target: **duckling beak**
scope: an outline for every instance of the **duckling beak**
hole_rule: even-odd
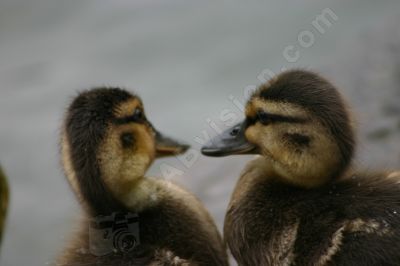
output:
[[[184,144],[173,139],[165,136],[156,130],[155,129],[156,150],[156,157],[158,158],[167,156],[178,155],[186,152],[190,146],[186,144]]]
[[[257,152],[256,146],[248,141],[245,136],[245,131],[247,126],[245,121],[242,122],[225,131],[221,134],[213,139],[201,148],[201,152],[207,156],[218,157],[230,155],[245,154],[256,154]]]

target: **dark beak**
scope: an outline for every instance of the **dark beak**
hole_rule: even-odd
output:
[[[156,150],[156,157],[163,157],[167,156],[178,155],[183,153],[187,151],[190,146],[186,144],[177,141],[171,138],[167,137],[163,135],[155,129],[153,128],[155,132]]]
[[[211,140],[211,141],[202,147],[201,151],[204,155],[216,157],[231,155],[242,154],[256,154],[257,149],[255,145],[248,142],[245,136],[246,125],[246,121],[238,124],[227,130],[220,135]]]

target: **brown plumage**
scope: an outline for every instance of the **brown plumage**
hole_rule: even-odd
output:
[[[70,243],[58,260],[56,265],[150,265],[154,266],[167,265],[228,265],[224,246],[213,220],[202,205],[193,195],[176,185],[165,180],[144,177],[146,171],[156,157],[179,154],[187,150],[186,146],[160,135],[146,118],[140,98],[124,90],[116,88],[96,88],[82,93],[74,99],[67,111],[61,141],[63,166],[70,184],[84,208],[85,215],[79,230],[72,238]],[[140,245],[128,252],[123,252],[117,249],[109,254],[102,256],[97,256],[92,252],[93,244],[90,240],[93,232],[88,229],[93,223],[93,217],[108,217],[114,214],[138,214]],[[103,233],[98,233],[95,237],[101,237]]]
[[[400,265],[400,173],[365,173],[352,170],[352,159],[355,146],[354,132],[345,103],[336,88],[328,81],[316,74],[308,71],[296,70],[285,72],[260,87],[246,105],[246,120],[233,131],[229,131],[220,139],[202,148],[204,154],[214,156],[248,153],[256,153],[261,155],[247,165],[240,178],[232,195],[226,216],[224,230],[224,237],[233,255],[240,265]]]

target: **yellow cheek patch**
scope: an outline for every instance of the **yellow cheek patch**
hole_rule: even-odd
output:
[[[154,160],[155,154],[155,142],[150,128],[146,124],[142,124],[130,123],[132,124],[118,125],[112,125],[110,130],[106,137],[111,140],[107,142],[109,146],[113,146],[112,149],[119,149],[121,154],[125,155],[138,154],[142,154],[147,155]],[[131,150],[123,148],[121,141],[121,136],[125,133],[130,133],[133,135],[134,141],[133,149]]]
[[[146,125],[139,124],[134,127],[134,134],[136,138],[136,153],[145,154],[149,156],[152,160],[155,158],[155,141],[153,136]]]
[[[123,118],[129,116],[130,116],[135,112],[133,111],[137,108],[143,109],[143,107],[141,102],[138,98],[134,98],[122,103],[116,107],[115,112],[114,114],[116,118]]]
[[[103,179],[107,185],[118,199],[122,197],[131,190],[133,185],[143,178],[146,171],[152,162],[155,156],[154,140],[145,125],[141,124],[129,123],[131,124],[117,125],[111,124],[108,129],[100,148],[98,157]],[[124,147],[121,137],[124,133],[129,133],[133,135],[134,142],[131,148]]]
[[[257,125],[251,125],[245,132],[245,136],[248,141],[254,144],[257,144],[258,136],[259,128],[258,130]]]

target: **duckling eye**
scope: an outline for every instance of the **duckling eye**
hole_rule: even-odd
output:
[[[126,132],[128,133],[123,133],[120,137],[122,145],[125,148],[130,148],[134,145],[135,141],[135,139],[132,133]]]
[[[142,110],[140,108],[136,108],[134,111],[134,113],[132,117],[134,120],[139,121],[144,119],[144,115]]]
[[[230,135],[234,137],[235,136],[237,136],[240,131],[240,126],[236,126],[238,127],[233,128],[231,132],[230,131]]]

